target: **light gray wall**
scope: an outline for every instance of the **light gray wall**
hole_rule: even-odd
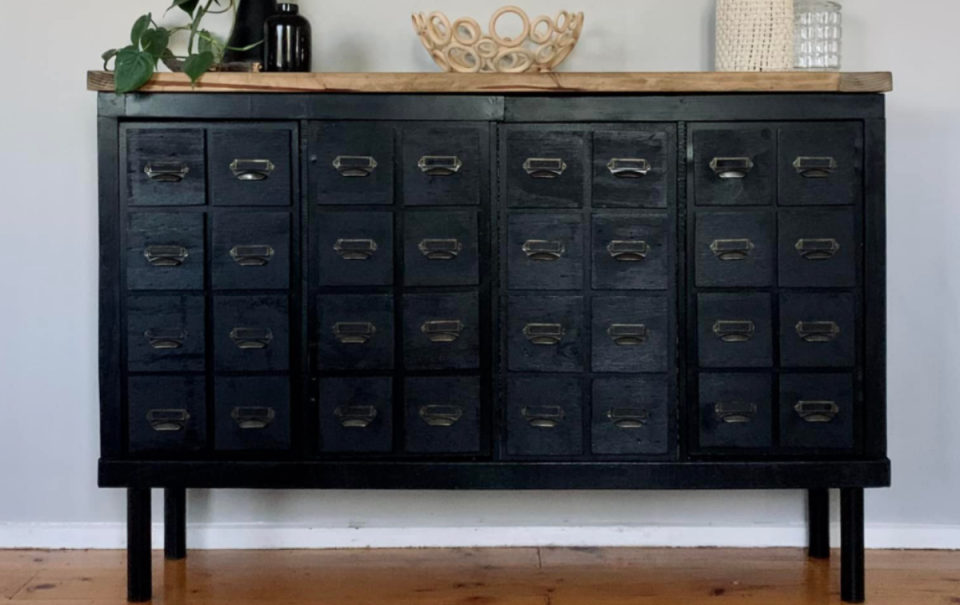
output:
[[[0,54],[5,59],[0,123],[0,411],[0,524],[119,522],[123,517],[122,493],[96,490],[97,428],[97,243],[95,95],[84,91],[85,70],[97,67],[101,50],[124,43],[132,20],[146,11],[162,14],[164,0],[48,0],[21,3],[6,12]],[[845,63],[848,70],[894,70],[898,91],[889,96],[890,376],[890,452],[894,462],[895,488],[868,494],[868,522],[876,524],[960,525],[960,455],[956,437],[960,429],[960,242],[960,82],[958,75],[960,5],[950,0],[848,0]],[[469,494],[296,493],[198,492],[192,496],[192,521],[203,523],[277,522],[315,527],[550,526],[627,524],[782,526],[804,518],[801,493]],[[565,68],[578,71],[709,70],[712,66],[712,0],[607,0],[575,6],[587,12],[586,34]],[[443,6],[449,15],[490,15],[497,0],[371,0],[342,3],[305,0],[305,12],[315,25],[317,70],[431,71],[435,68],[412,34],[408,13]],[[526,0],[531,14],[556,10],[556,1]],[[960,548],[960,532],[952,532],[952,545]]]

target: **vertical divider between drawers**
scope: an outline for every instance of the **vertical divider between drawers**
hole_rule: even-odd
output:
[[[397,125],[391,127],[393,143],[394,180],[393,206],[390,210],[393,214],[394,246],[393,282],[395,339],[394,338],[395,356],[393,379],[393,440],[392,452],[400,454],[404,451],[405,415],[405,369],[404,348],[405,344],[404,299],[405,284],[404,277],[404,241],[406,210],[404,168],[406,160],[403,156],[403,143],[404,129]]]
[[[677,165],[676,227],[677,233],[676,248],[677,260],[675,271],[676,294],[673,307],[676,314],[674,344],[674,365],[675,375],[672,386],[675,389],[672,414],[673,428],[677,455],[680,460],[687,460],[689,451],[685,418],[684,414],[692,404],[688,392],[687,359],[686,354],[691,341],[689,337],[683,336],[688,320],[688,285],[687,278],[692,266],[688,252],[689,248],[690,214],[688,210],[690,190],[687,183],[689,160],[688,153],[691,149],[687,139],[687,122],[678,122],[676,139]]]

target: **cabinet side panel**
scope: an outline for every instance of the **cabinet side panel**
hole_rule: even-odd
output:
[[[119,198],[119,125],[117,119],[100,117],[98,121],[99,198],[99,248],[100,270],[99,303],[99,352],[101,457],[106,458],[118,458],[122,453],[123,444],[121,394],[120,329],[120,304],[119,297],[120,275]]]
[[[886,120],[865,120],[865,289],[866,321],[865,396],[866,422],[864,440],[866,456],[870,458],[886,457],[887,453],[887,381],[886,220]]]

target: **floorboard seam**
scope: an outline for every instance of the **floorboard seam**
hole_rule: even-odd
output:
[[[9,598],[4,600],[12,601],[16,599],[18,595],[24,591],[27,587],[41,572],[37,571],[30,576]]]
[[[538,559],[538,569],[543,569],[542,556],[540,547],[539,546],[536,550]]]

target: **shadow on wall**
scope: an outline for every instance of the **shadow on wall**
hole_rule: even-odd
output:
[[[709,4],[702,18],[702,40],[706,41],[703,45],[703,54],[701,68],[704,71],[711,71],[715,69],[716,61],[716,4],[713,2]]]

